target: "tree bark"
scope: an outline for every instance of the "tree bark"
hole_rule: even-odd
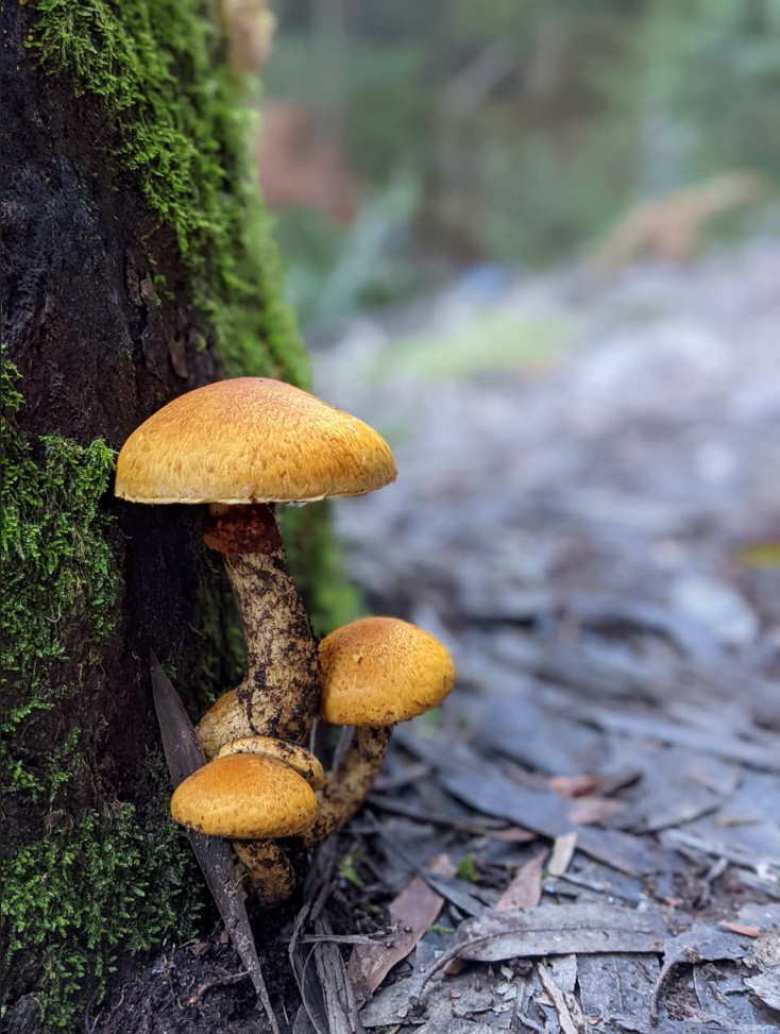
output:
[[[103,992],[106,965],[131,952],[186,934],[200,884],[185,841],[167,821],[168,786],[151,705],[148,657],[153,648],[197,719],[210,696],[228,688],[241,676],[236,619],[224,573],[200,542],[206,515],[200,507],[123,505],[112,497],[112,454],[136,426],[170,398],[225,374],[245,371],[305,382],[305,359],[279,291],[275,256],[258,202],[252,202],[229,105],[236,102],[240,84],[220,65],[225,43],[193,0],[18,1],[0,3],[0,343],[3,347],[2,504],[3,625],[0,664],[0,996],[3,1030],[81,1029],[83,1002]],[[296,550],[300,570],[331,572],[322,517]],[[168,118],[165,105],[190,105]]]

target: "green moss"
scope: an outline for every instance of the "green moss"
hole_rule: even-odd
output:
[[[121,953],[148,950],[173,934],[184,939],[193,931],[198,912],[187,889],[192,879],[184,836],[161,814],[141,822],[133,806],[124,804],[105,811],[86,813],[73,828],[58,831],[27,847],[0,865],[0,918],[7,927],[7,963],[19,952],[36,950],[43,974],[38,1002],[47,1029],[81,1029],[77,1017],[80,996],[88,990],[99,999]]]
[[[0,699],[0,792],[15,795],[2,808],[3,812],[31,797],[53,831],[28,844],[0,844],[0,936],[6,968],[20,952],[34,952],[42,971],[39,1002],[46,1029],[73,1029],[82,991],[101,992],[118,952],[149,949],[174,931],[186,937],[194,912],[191,855],[178,831],[159,813],[139,817],[131,805],[118,805],[103,812],[87,811],[75,821],[67,816],[65,788],[84,774],[78,727],[58,728],[58,740],[52,750],[45,716],[56,704],[83,690],[82,677],[100,663],[102,645],[114,627],[119,580],[108,537],[112,522],[99,506],[113,471],[113,452],[101,441],[84,446],[51,435],[35,440],[21,431],[15,419],[23,400],[15,367],[0,354],[0,562],[4,584],[0,599]],[[42,721],[47,749],[42,751],[35,726]],[[150,758],[149,773],[162,764]]]
[[[118,581],[111,550],[105,536],[110,520],[100,509],[100,500],[109,483],[113,467],[113,452],[99,439],[85,446],[51,435],[34,441],[18,430],[14,417],[23,400],[16,386],[18,372],[10,362],[0,361],[0,566],[3,571],[3,591],[0,595],[0,699],[14,686],[24,687],[24,700],[2,708],[0,727],[0,793],[20,789],[35,795],[52,792],[47,773],[63,783],[62,771],[51,765],[44,771],[31,769],[12,743],[20,740],[19,728],[68,692],[68,687],[57,681],[57,666],[67,659],[74,635],[80,636],[76,649],[82,664],[99,660],[99,647],[113,627]],[[87,640],[82,633],[85,628],[92,630]]]
[[[354,619],[362,612],[360,595],[344,577],[341,555],[331,529],[329,506],[326,502],[296,508],[282,507],[279,515],[291,572],[302,591],[316,636],[323,636],[333,629]]]
[[[135,173],[150,209],[175,232],[181,254],[190,274],[193,299],[213,329],[214,343],[229,373],[265,374],[305,385],[309,378],[308,362],[291,311],[284,301],[278,255],[271,237],[269,220],[260,202],[247,144],[251,110],[246,101],[247,84],[218,59],[223,43],[219,29],[208,16],[212,7],[196,0],[36,0],[37,18],[28,42],[49,70],[71,74],[79,92],[99,96],[119,130],[118,160]]]

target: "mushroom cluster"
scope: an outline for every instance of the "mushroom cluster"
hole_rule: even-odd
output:
[[[315,643],[306,610],[288,570],[273,507],[280,503],[300,504],[337,496],[358,496],[387,485],[397,476],[392,452],[382,437],[362,421],[291,385],[265,378],[238,378],[218,382],[182,395],[149,417],[125,442],[117,463],[116,495],[131,502],[153,504],[208,504],[210,517],[203,539],[208,547],[222,554],[239,609],[247,648],[247,671],[239,686],[224,693],[201,719],[197,732],[207,763],[176,787],[170,806],[173,818],[192,830],[231,840],[262,901],[269,904],[289,897],[295,883],[288,848],[315,846],[350,819],[362,803],[384,758],[392,726],[438,705],[452,689],[456,672],[449,654],[437,639],[408,622],[386,617],[361,618]],[[326,775],[319,760],[307,749],[316,717],[329,723],[356,727],[352,743],[337,767]]]

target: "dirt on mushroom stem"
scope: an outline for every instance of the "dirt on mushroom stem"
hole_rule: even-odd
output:
[[[267,503],[214,508],[213,524],[204,535],[206,545],[224,555],[227,573],[238,602],[246,642],[248,662],[246,675],[235,692],[245,719],[245,728],[220,731],[207,712],[205,727],[209,728],[209,753],[215,752],[238,734],[271,736],[298,744],[306,744],[319,704],[319,678],[317,649],[303,602],[288,571],[284,549],[272,506]]]
[[[246,868],[259,905],[263,907],[268,907],[284,901],[291,897],[297,883],[295,869],[282,845],[278,841],[268,840],[254,840],[238,841],[232,843],[235,853]]]

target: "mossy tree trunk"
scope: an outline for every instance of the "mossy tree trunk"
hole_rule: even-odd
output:
[[[187,846],[166,820],[167,787],[150,697],[148,654],[154,649],[197,716],[209,694],[228,688],[240,673],[240,645],[224,577],[200,543],[200,508],[131,506],[112,499],[113,454],[134,427],[172,397],[225,374],[250,372],[306,383],[306,358],[280,293],[276,256],[243,154],[247,109],[242,85],[223,63],[225,47],[211,7],[191,0],[1,0],[0,5],[0,343],[3,349],[0,559],[3,571],[0,691],[0,1029],[16,1030],[82,1029],[79,1013],[87,999],[100,994],[109,964],[123,955],[186,936],[197,909],[197,879]],[[315,610],[331,605],[333,575],[324,517],[312,508],[290,532]]]

